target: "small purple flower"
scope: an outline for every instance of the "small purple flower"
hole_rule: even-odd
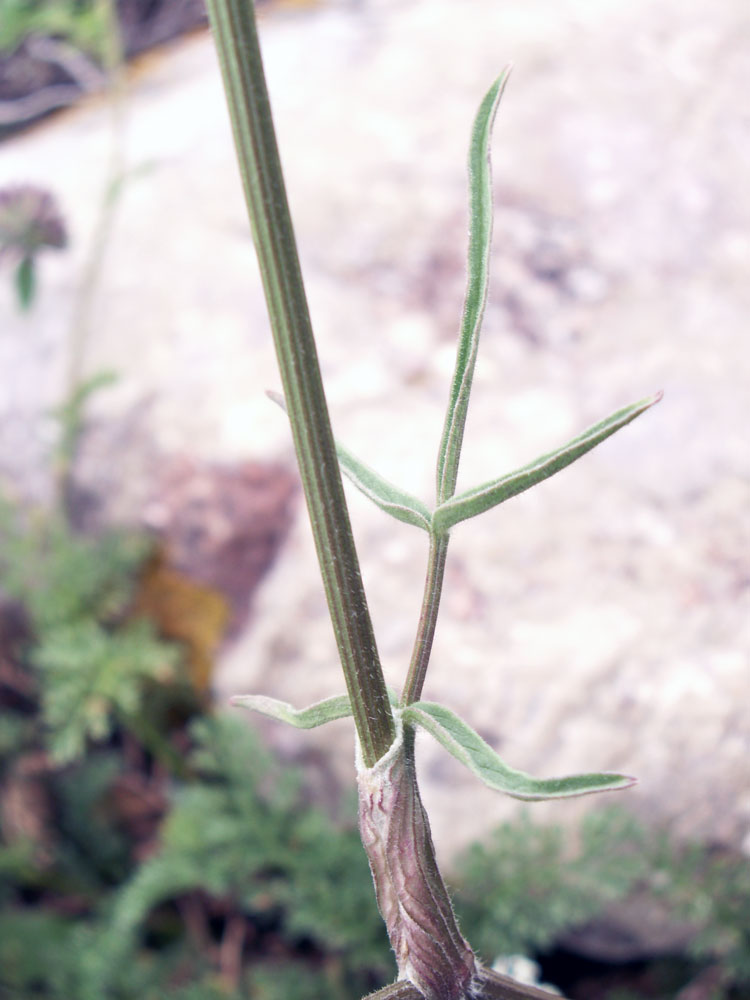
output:
[[[0,257],[11,254],[21,259],[30,258],[44,248],[63,249],[67,244],[67,234],[64,222],[54,196],[46,190],[29,185],[14,185],[0,190]]]

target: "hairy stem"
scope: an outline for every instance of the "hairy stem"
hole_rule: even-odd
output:
[[[437,865],[428,820],[419,795],[415,771],[413,730],[402,730],[399,722],[399,733],[388,754],[372,768],[358,767],[360,831],[370,864],[379,905],[397,961],[399,978],[412,983],[427,1000],[461,1000],[468,996],[477,970],[474,954],[459,930],[448,894]]]
[[[423,1000],[423,996],[415,986],[406,980],[400,980],[369,995],[363,1000]]]
[[[395,736],[394,723],[361,578],[328,414],[275,135],[251,0],[207,0],[222,70],[247,204],[268,307],[300,472],[330,611],[364,761],[370,767],[387,752]]]
[[[448,545],[448,534],[439,537],[431,535],[422,606],[409,669],[401,700],[401,705],[408,705],[420,699],[434,639],[441,597]]]

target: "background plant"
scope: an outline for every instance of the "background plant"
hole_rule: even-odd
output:
[[[114,740],[94,748],[65,769],[47,768],[42,784],[57,821],[35,839],[12,831],[7,787],[34,746],[34,725],[27,726],[26,742],[3,746],[3,834],[0,844],[0,995],[22,1000],[34,996],[58,1000],[179,996],[298,998],[345,998],[382,981],[390,966],[387,944],[372,897],[368,870],[353,820],[337,822],[305,803],[299,773],[269,758],[251,732],[236,720],[205,715],[191,727],[187,774],[172,776],[174,803],[160,832],[158,851],[141,864],[136,853],[142,841],[123,825],[122,794],[134,775]]]
[[[62,250],[67,244],[66,227],[54,198],[49,192],[27,185],[18,185],[0,190],[0,259],[10,260],[14,268],[14,285],[18,303],[21,309],[30,309],[36,293],[36,263],[39,253],[48,249]]]
[[[2,0],[0,24],[0,51],[10,51],[31,34],[62,37],[78,48],[101,59],[107,45],[111,27],[107,5],[100,0]]]

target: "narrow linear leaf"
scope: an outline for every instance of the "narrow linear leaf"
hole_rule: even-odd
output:
[[[437,465],[437,497],[440,504],[454,493],[466,417],[489,281],[489,266],[492,232],[492,184],[490,160],[490,141],[496,113],[510,73],[509,66],[494,83],[482,101],[473,125],[469,154],[469,243],[467,265],[467,285],[460,330],[459,345]]]
[[[430,530],[431,513],[425,504],[410,494],[398,488],[357,458],[336,441],[336,452],[342,470],[353,484],[366,496],[384,511],[402,522],[420,527],[426,531]],[[269,391],[266,395],[286,411],[285,403],[280,394]]]
[[[565,468],[644,412],[660,400],[663,396],[660,392],[617,411],[605,419],[592,426],[557,450],[541,456],[530,463],[508,474],[455,496],[437,507],[433,515],[432,526],[436,534],[443,534],[456,524],[486,511],[532,487]]]
[[[231,704],[252,710],[301,729],[312,729],[331,721],[352,716],[352,709],[348,695],[336,696],[321,701],[297,711],[288,703],[262,695],[247,695],[231,697]]]
[[[348,695],[334,696],[311,705],[306,708],[298,710],[288,703],[264,695],[238,695],[229,699],[232,705],[248,709],[301,729],[312,729],[338,719],[351,717],[353,713]],[[398,703],[398,693],[388,686],[387,692],[390,703],[395,707]]]
[[[578,796],[595,792],[624,789],[636,783],[634,778],[612,773],[593,773],[546,779],[538,779],[508,766],[486,742],[465,722],[444,706],[428,702],[419,702],[402,709],[403,722],[421,726],[429,732],[458,760],[466,766],[491,788],[521,800],[542,800]]]

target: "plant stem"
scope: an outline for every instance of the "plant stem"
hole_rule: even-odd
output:
[[[115,0],[96,0],[105,26],[101,43],[101,56],[104,69],[111,116],[111,138],[103,199],[94,226],[73,308],[73,315],[68,333],[67,360],[63,406],[71,406],[71,424],[63,430],[55,467],[55,491],[60,508],[66,509],[71,471],[82,427],[83,413],[75,410],[75,400],[83,380],[87,352],[91,334],[91,313],[94,296],[98,287],[113,229],[122,182],[126,172],[125,124],[125,60],[117,9]]]
[[[401,705],[407,705],[419,700],[422,690],[431,653],[437,621],[442,590],[448,544],[448,534],[441,536],[431,535],[429,552],[422,606],[410,664],[401,700]]]
[[[106,25],[103,35],[101,55],[104,68],[112,122],[111,138],[104,196],[88,251],[74,309],[74,314],[69,335],[66,387],[66,400],[73,395],[81,382],[90,332],[92,298],[98,285],[114,221],[120,185],[126,170],[125,129],[125,62],[118,16],[115,0],[97,0],[97,5]]]
[[[414,731],[401,726],[390,752],[371,769],[358,768],[360,831],[372,872],[378,903],[397,962],[399,979],[411,982],[426,1000],[464,1000],[469,997],[478,969],[474,954],[458,928],[448,893],[437,865],[428,819],[419,794],[414,761]]]
[[[326,593],[364,761],[370,767],[386,753],[395,738],[395,728],[361,578],[324,393],[277,146],[251,0],[208,0],[208,8],[222,70],[247,204],[269,312],[298,462]]]

